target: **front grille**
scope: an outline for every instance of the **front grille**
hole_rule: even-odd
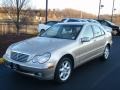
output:
[[[24,54],[16,52],[11,52],[11,59],[16,61],[23,62],[27,62],[29,55]]]

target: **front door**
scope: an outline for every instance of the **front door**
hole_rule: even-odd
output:
[[[82,31],[81,31],[80,35],[81,39],[88,38],[86,39],[90,39],[88,41],[84,42],[81,41],[81,43],[78,50],[79,50],[79,63],[83,63],[87,61],[88,59],[89,61],[91,57],[92,58],[94,55],[94,37],[93,30],[91,25],[87,25],[87,27],[86,25]]]

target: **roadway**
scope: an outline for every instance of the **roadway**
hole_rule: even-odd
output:
[[[38,79],[23,75],[16,73],[8,68],[7,69],[4,65],[0,65],[0,90],[120,90],[120,37],[114,37],[113,40],[113,45],[111,51],[109,60],[105,62],[103,62],[98,59],[96,59],[81,66],[74,70],[74,71],[70,80],[66,83],[60,85],[55,83],[52,81],[48,81],[38,80]]]

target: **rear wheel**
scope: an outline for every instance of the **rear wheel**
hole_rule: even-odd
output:
[[[70,77],[72,72],[72,64],[71,59],[64,57],[66,58],[62,58],[58,64],[56,68],[55,75],[55,81],[57,81],[59,83],[63,83],[67,81]]]
[[[110,51],[110,47],[107,45],[105,48],[104,52],[102,56],[102,60],[107,60],[109,57]]]

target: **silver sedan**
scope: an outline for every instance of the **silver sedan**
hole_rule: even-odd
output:
[[[75,22],[73,23],[61,23],[57,24],[50,28],[40,36],[35,37],[16,43],[12,44],[7,50],[3,57],[6,61],[6,66],[17,72],[35,77],[39,78],[40,79],[49,80],[53,79],[58,82],[61,83],[66,82],[70,77],[73,70],[74,69],[82,64],[91,60],[92,60],[97,57],[101,57],[101,60],[107,60],[109,57],[109,53],[112,42],[112,38],[110,33],[105,30],[100,25],[93,23]]]

